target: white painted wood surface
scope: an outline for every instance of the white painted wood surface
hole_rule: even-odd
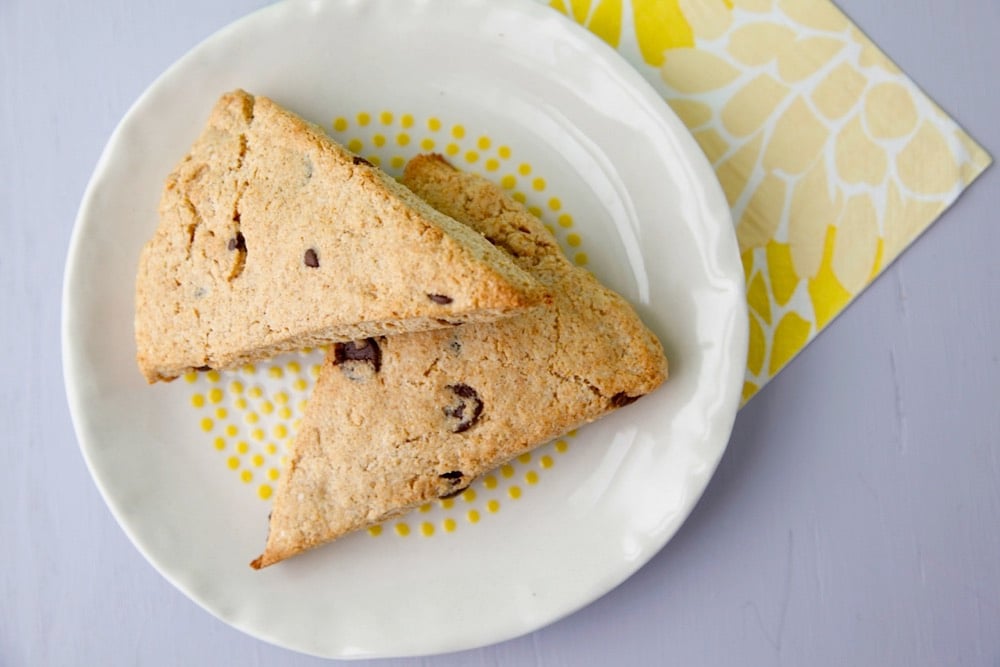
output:
[[[598,602],[532,635],[475,651],[426,659],[373,661],[385,665],[663,665],[1000,665],[1000,223],[1000,174],[994,167],[739,416],[729,451],[702,501],[675,539],[635,576]],[[59,334],[62,269],[73,221],[86,181],[115,123],[151,80],[186,50],[220,27],[264,3],[259,0],[157,3],[0,0],[0,261],[3,459],[0,474],[0,665],[310,665],[322,662],[267,645],[219,623],[173,588],[132,547],[103,504],[78,452],[62,387]],[[960,3],[842,0],[838,3],[933,97],[995,155],[1000,151],[1000,92],[995,82],[1000,61],[1000,5],[994,0],[964,0]]]

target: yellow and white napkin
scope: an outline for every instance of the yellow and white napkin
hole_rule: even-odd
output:
[[[650,81],[692,132],[714,168],[731,207],[746,275],[750,320],[750,347],[743,399],[748,400],[774,376],[960,195],[991,162],[991,157],[927,96],[829,0],[551,0],[548,4],[583,25],[617,49]]]

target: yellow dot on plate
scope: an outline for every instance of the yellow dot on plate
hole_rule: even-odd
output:
[[[388,111],[382,111],[379,117],[380,122],[384,125],[388,125],[392,124],[393,120],[393,114]]]
[[[436,117],[432,117],[427,120],[427,125],[428,129],[432,131],[439,131],[442,125],[440,120]]]
[[[501,473],[505,478],[511,478],[514,474],[514,468],[509,464],[504,464],[500,469]]]
[[[445,153],[450,156],[453,156],[459,153],[460,147],[455,143],[448,143],[445,149]]]
[[[430,511],[432,507],[430,503],[424,503],[419,507],[419,511],[423,513],[426,513]]]
[[[500,146],[498,149],[498,154],[500,158],[505,159],[509,159],[511,156],[511,149],[507,146]]]
[[[238,427],[234,424],[229,424],[226,428],[225,432],[228,436],[233,437],[237,435],[238,431]]]
[[[240,463],[239,458],[235,456],[232,456],[227,459],[227,465],[229,468],[234,470],[238,468]]]
[[[206,376],[210,382],[215,383],[219,382],[221,376],[219,372],[215,370],[209,370]]]
[[[257,423],[259,420],[259,415],[255,412],[249,412],[245,414],[245,419],[246,423],[251,424]]]
[[[568,443],[564,440],[557,440],[554,446],[557,452],[561,453],[565,453],[568,448]]]
[[[478,161],[479,157],[479,153],[475,151],[468,151],[465,155],[465,160],[470,163],[474,163]]]
[[[185,380],[189,383],[194,383],[197,378],[197,373],[193,371],[188,371],[184,376]]]
[[[264,440],[265,436],[264,430],[260,428],[256,428],[251,431],[251,437],[256,440],[260,441]]]
[[[526,176],[530,174],[532,170],[531,165],[527,163],[523,163],[518,166],[518,171],[521,175]]]
[[[380,156],[372,154],[374,155],[369,155],[366,159],[372,164],[377,167],[381,167],[381,160]]]
[[[278,391],[274,396],[274,401],[280,405],[284,405],[288,403],[289,397],[287,393],[283,391]]]
[[[481,136],[477,141],[477,147],[481,150],[485,150],[489,149],[491,145],[491,141],[489,137],[485,136]]]
[[[435,146],[435,142],[429,138],[424,138],[420,144],[422,150],[429,151],[433,150]]]
[[[319,376],[322,367],[321,364],[314,364],[310,369],[310,373],[314,378]]]
[[[523,464],[526,464],[530,462],[532,457],[530,452],[525,452],[517,457],[519,462]]]
[[[292,360],[287,363],[286,367],[289,372],[295,373],[299,373],[301,370],[301,365],[296,361]]]
[[[537,483],[539,479],[538,473],[533,470],[529,470],[525,475],[525,480],[527,483],[532,485]]]
[[[447,532],[452,532],[456,529],[457,525],[456,521],[450,517],[442,520],[442,525],[443,529]]]
[[[571,215],[563,213],[558,217],[557,221],[560,227],[567,228],[571,227],[573,224],[573,219]]]
[[[284,370],[279,366],[273,366],[268,369],[268,375],[273,378],[279,379],[284,376]]]
[[[421,532],[425,537],[429,537],[433,535],[434,531],[434,525],[429,522],[423,522],[421,525]]]
[[[500,165],[499,161],[494,158],[490,158],[486,160],[485,165],[486,170],[490,172],[496,171]]]
[[[279,417],[283,419],[288,419],[291,417],[292,411],[288,406],[282,406],[278,412]]]
[[[194,407],[199,408],[205,406],[205,398],[201,393],[197,393],[191,396],[191,403]]]
[[[264,462],[264,458],[262,454],[256,453],[251,459],[252,464],[256,467],[262,466]]]
[[[248,404],[246,399],[241,396],[234,401],[234,406],[241,410],[245,410]]]
[[[270,480],[275,481],[279,479],[280,475],[280,471],[276,468],[272,468],[268,470],[267,476]]]
[[[514,200],[522,204],[526,203],[527,199],[525,194],[519,191],[515,192],[511,195]]]
[[[414,120],[412,115],[408,113],[402,115],[400,119],[400,123],[403,128],[409,128],[413,126]]]
[[[587,253],[583,252],[579,252],[574,255],[574,263],[579,266],[583,266],[587,264],[589,260]]]
[[[218,403],[222,401],[224,395],[222,389],[216,387],[211,389],[208,393],[208,399],[213,403]]]
[[[382,532],[382,525],[375,525],[374,526],[370,526],[367,530],[370,536],[375,537],[379,536]]]
[[[453,507],[454,503],[454,498],[444,498],[440,500],[440,505],[442,508],[449,509]]]
[[[250,470],[244,469],[241,473],[240,477],[243,482],[247,483],[251,482],[253,478],[253,474]]]
[[[512,189],[516,186],[517,182],[516,178],[513,174],[508,174],[503,176],[500,183],[503,188],[508,190]]]
[[[358,153],[363,150],[364,144],[360,139],[356,138],[352,138],[347,144],[347,148],[354,153]]]
[[[265,450],[268,455],[272,455],[276,454],[278,449],[276,443],[270,442],[265,446]]]
[[[555,233],[555,229],[551,224],[545,223],[544,226],[547,231],[549,231],[550,234],[554,235]]]
[[[224,407],[218,407],[215,412],[216,418],[220,419],[224,419],[227,417],[228,413],[227,409]]]
[[[576,429],[575,429],[568,432],[567,435],[572,438],[572,437],[576,437],[578,432]]]
[[[394,168],[398,169],[403,167],[405,163],[405,159],[401,156],[393,156],[390,161],[390,165]]]
[[[308,381],[303,378],[297,378],[293,384],[293,388],[299,391],[305,391],[308,386]]]
[[[216,449],[221,451],[225,448],[226,442],[223,437],[217,437],[214,441],[214,446]]]
[[[473,502],[476,498],[476,493],[474,489],[468,487],[462,494],[462,498],[467,502]]]
[[[341,132],[345,131],[348,127],[348,120],[342,117],[337,117],[333,122],[333,127],[335,131]]]
[[[279,439],[282,439],[288,437],[288,429],[286,425],[282,424],[277,424],[274,428],[274,436]]]
[[[356,118],[358,125],[362,126],[366,126],[371,122],[371,117],[369,113],[365,112],[358,113]]]
[[[238,381],[234,381],[230,383],[229,388],[230,392],[237,395],[241,394],[244,390],[244,386],[242,382]]]
[[[539,219],[542,215],[542,210],[537,206],[529,206],[528,211],[533,215]]]
[[[470,509],[466,514],[467,520],[471,523],[476,523],[480,520],[480,515],[478,511],[474,509]]]
[[[409,134],[405,133],[399,133],[396,137],[396,143],[400,146],[407,146],[410,142],[410,138]]]
[[[408,524],[401,522],[395,524],[394,529],[397,534],[402,537],[409,535],[410,531]]]
[[[263,395],[263,389],[259,386],[254,386],[249,389],[248,394],[251,398],[258,399]]]
[[[545,189],[546,183],[543,178],[537,178],[532,181],[532,185],[533,189],[537,191],[541,191]]]
[[[459,139],[463,138],[465,135],[465,128],[461,125],[456,125],[452,127],[451,133],[454,138]]]
[[[261,403],[260,407],[260,411],[265,414],[270,414],[274,412],[274,406],[272,402],[266,400]]]
[[[200,424],[202,429],[202,430],[207,432],[212,430],[214,426],[214,421],[210,418],[206,417],[201,420]]]
[[[270,498],[272,494],[273,490],[271,486],[266,484],[261,484],[258,489],[258,494],[261,499],[266,500]]]
[[[508,495],[513,499],[517,499],[521,497],[521,488],[515,485],[508,488]]]
[[[252,364],[244,364],[241,369],[243,373],[247,374],[252,375],[256,373],[256,367]]]
[[[301,399],[298,404],[298,408],[300,412],[304,412],[306,409],[308,404],[308,400],[306,399]]]
[[[548,207],[553,211],[559,211],[562,206],[560,199],[554,197],[549,199],[548,203]]]
[[[543,468],[549,468],[553,466],[554,462],[550,455],[543,455],[540,459],[540,463]]]
[[[581,243],[581,239],[578,234],[573,233],[567,234],[566,240],[567,244],[572,247],[578,247]]]
[[[496,513],[500,508],[500,502],[492,498],[487,504],[487,510],[492,513]]]
[[[489,489],[494,489],[498,485],[498,481],[494,475],[487,475],[484,479],[484,485]]]
[[[249,444],[245,441],[241,441],[236,444],[236,449],[239,454],[246,454],[249,450]]]
[[[381,147],[385,145],[386,139],[384,135],[380,134],[375,134],[372,139],[373,142],[376,147]]]

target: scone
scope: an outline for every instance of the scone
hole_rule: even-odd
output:
[[[380,335],[445,327],[458,322],[493,320],[546,301],[548,296],[536,280],[472,230],[433,209],[380,170],[332,141],[323,131],[266,99],[238,90],[220,97],[200,137],[166,181],[159,209],[161,222],[142,252],[137,273],[135,327],[138,365],[148,381],[169,380],[191,369],[226,368],[308,346]]]
[[[289,463],[276,492],[265,551],[251,566],[264,567],[432,500],[456,494],[482,474],[520,454],[655,390],[667,377],[667,363],[660,343],[623,298],[603,286],[588,272],[567,262],[552,236],[537,219],[486,179],[461,173],[436,156],[420,156],[409,162],[402,181],[436,208],[477,230],[545,285],[553,296],[552,306],[491,323],[461,325],[445,330],[370,339],[334,346],[328,354],[289,453]]]

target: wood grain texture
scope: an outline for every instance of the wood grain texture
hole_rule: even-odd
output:
[[[372,665],[845,665],[1000,665],[1000,350],[1000,225],[996,225],[1000,177],[994,167],[739,415],[729,451],[698,507],[673,541],[636,575],[599,601],[538,633],[479,650],[425,659],[372,661]],[[167,583],[130,544],[104,505],[78,452],[62,387],[59,332],[62,267],[80,196],[107,137],[128,106],[166,66],[211,32],[263,4],[260,0],[154,3],[101,0],[89,3],[7,1],[0,3],[0,280],[5,320],[0,330],[4,382],[0,399],[5,459],[0,468],[0,533],[4,541],[0,586],[0,665],[316,665],[327,663],[260,643],[215,620]],[[1000,6],[993,0],[960,3],[842,0],[839,4],[934,98],[996,156],[1000,151],[1000,94],[993,83],[1000,58]]]

